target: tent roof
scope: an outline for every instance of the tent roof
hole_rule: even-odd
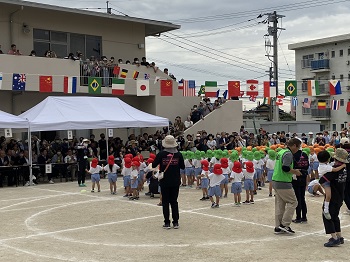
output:
[[[2,111],[0,111],[0,128],[14,128],[23,129],[27,129],[29,125],[27,120],[26,120],[22,118]]]
[[[110,97],[87,97],[83,96],[65,97],[60,97],[50,96],[32,108],[20,115],[20,117],[28,119],[31,131],[68,130],[95,129],[104,128],[117,128],[140,127],[157,127],[168,126],[168,119],[149,114],[139,110],[127,104],[118,98]]]

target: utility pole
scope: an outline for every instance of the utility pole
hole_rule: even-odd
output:
[[[106,1],[107,9],[106,7],[107,13],[108,14],[112,14],[112,10],[113,9],[109,8],[109,1]]]
[[[278,15],[276,11],[272,12],[274,13],[267,13],[268,19],[268,24],[272,23],[272,26],[268,25],[268,32],[267,36],[271,36],[273,37],[273,41],[272,45],[273,49],[273,55],[269,55],[269,54],[266,55],[273,64],[273,81],[275,82],[276,90],[276,99],[273,99],[271,105],[274,109],[273,119],[274,123],[279,121],[279,108],[277,104],[276,105],[277,99],[278,95],[279,97],[278,84],[278,34],[279,30],[286,30],[283,28],[279,28],[278,25],[278,19],[285,17],[284,15]],[[273,60],[270,59],[270,57],[273,57]]]

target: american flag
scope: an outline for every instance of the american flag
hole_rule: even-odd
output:
[[[307,98],[304,98],[303,105],[304,108],[311,108],[311,99]]]
[[[195,89],[195,81],[193,80],[184,80],[183,83],[183,94],[184,98],[186,96],[196,96]]]

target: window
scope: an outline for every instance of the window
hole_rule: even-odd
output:
[[[343,50],[339,50],[339,56],[342,57],[343,55]]]
[[[335,75],[332,75],[331,78],[333,80],[335,80]]]
[[[326,129],[325,126],[326,125],[321,124],[320,127],[320,131],[324,131]]]
[[[332,124],[332,130],[334,131],[338,130],[336,128],[336,124]]]
[[[322,52],[323,53],[318,53],[318,59],[320,60],[324,59],[324,53]]]
[[[311,62],[314,58],[314,55],[312,54],[308,55],[304,55],[302,58],[302,68],[310,68],[311,66]]]
[[[344,99],[340,99],[340,106],[344,106],[345,102],[344,104]]]
[[[348,81],[350,81],[350,74],[348,74]]]
[[[302,82],[302,92],[304,92],[308,91],[307,82]]]
[[[306,108],[302,107],[302,114],[305,115],[311,115],[311,108]]]
[[[331,51],[331,57],[334,58],[335,56],[335,51]]]
[[[348,50],[348,57],[350,54],[350,47]]]
[[[342,129],[346,126],[344,124],[341,124],[341,129]]]
[[[340,80],[343,80],[344,78],[343,74],[340,74]]]

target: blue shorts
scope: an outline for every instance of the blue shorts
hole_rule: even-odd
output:
[[[263,171],[262,169],[256,169],[255,173],[256,177],[256,179],[260,179],[262,177]]]
[[[326,182],[321,185],[325,188],[328,187],[331,187],[330,182]]]
[[[99,182],[100,180],[100,175],[98,174],[92,174],[91,177],[91,182]]]
[[[138,179],[139,183],[143,183],[144,181],[144,171],[142,170],[141,169],[138,175]]]
[[[194,169],[191,167],[187,167],[186,166],[185,171],[186,176],[190,176],[194,175]]]
[[[234,182],[233,184],[232,182],[231,189],[231,193],[236,194],[241,193],[242,191],[242,183],[240,182]]]
[[[244,182],[244,186],[245,190],[249,190],[253,191],[254,189],[254,183],[252,179],[245,179]]]
[[[181,175],[185,174],[185,169],[180,169],[180,173]]]
[[[124,182],[124,187],[129,187],[131,184],[131,179],[129,174],[128,176],[124,176],[123,178]]]
[[[113,173],[109,173],[108,175],[108,179],[109,183],[113,183],[117,181],[117,174]]]
[[[228,179],[228,174],[224,174],[225,177],[226,178],[221,181],[221,185],[224,184],[228,184],[229,180]]]
[[[318,170],[319,164],[319,163],[320,162],[316,161],[312,163],[312,170]]]
[[[314,194],[313,187],[314,186],[308,186],[308,192],[313,195]]]
[[[130,183],[131,181],[131,187],[132,189],[136,189],[138,186],[138,179],[135,179],[135,181],[133,183],[131,179]]]
[[[267,180],[270,182],[272,182],[272,178],[274,171],[275,170],[268,169],[267,174]]]
[[[208,193],[209,197],[215,196],[220,197],[221,195],[221,189],[219,185],[213,187],[209,187],[209,189]]]
[[[200,166],[199,168],[194,168],[194,174],[197,178],[200,174],[201,175],[202,170]]]
[[[209,179],[207,178],[202,178],[201,181],[201,188],[203,189],[204,188],[208,188],[209,184]]]

